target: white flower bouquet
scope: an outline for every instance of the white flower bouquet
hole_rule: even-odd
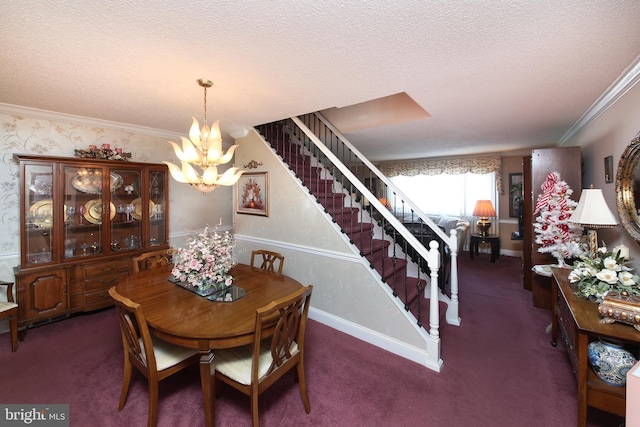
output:
[[[583,297],[602,301],[608,291],[613,290],[620,292],[625,291],[632,295],[640,295],[640,277],[632,273],[631,269],[625,266],[625,258],[620,256],[619,251],[613,252],[609,252],[605,246],[598,248],[595,258],[585,254],[580,257],[580,261],[576,261],[573,266],[573,269],[569,275],[570,283],[577,283],[577,290],[576,294]]]

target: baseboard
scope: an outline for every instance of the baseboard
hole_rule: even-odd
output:
[[[425,361],[429,359],[426,350],[411,346],[382,334],[318,309],[310,306],[309,313],[309,318],[358,339],[424,366],[426,366]]]

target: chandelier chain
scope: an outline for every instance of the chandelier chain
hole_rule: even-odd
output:
[[[204,125],[207,125],[207,86],[203,86],[204,88]]]

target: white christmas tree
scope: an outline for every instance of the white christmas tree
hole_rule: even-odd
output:
[[[564,266],[564,259],[580,257],[584,252],[581,242],[583,231],[582,226],[568,221],[577,203],[570,198],[573,191],[566,182],[562,180],[558,172],[553,172],[548,175],[546,180],[541,186],[542,192],[538,197],[534,215],[539,213],[534,224],[534,230],[536,234],[535,242],[539,245],[538,252],[543,253],[549,253],[557,259],[560,266]]]

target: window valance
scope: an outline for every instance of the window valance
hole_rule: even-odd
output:
[[[379,170],[387,177],[392,177],[400,175],[409,176],[413,176],[421,174],[426,175],[434,175],[447,174],[454,175],[467,173],[484,174],[495,172],[497,188],[500,194],[503,194],[502,179],[502,164],[500,156],[489,156],[487,157],[451,158],[447,159],[430,159],[394,162],[383,163],[378,165]]]

